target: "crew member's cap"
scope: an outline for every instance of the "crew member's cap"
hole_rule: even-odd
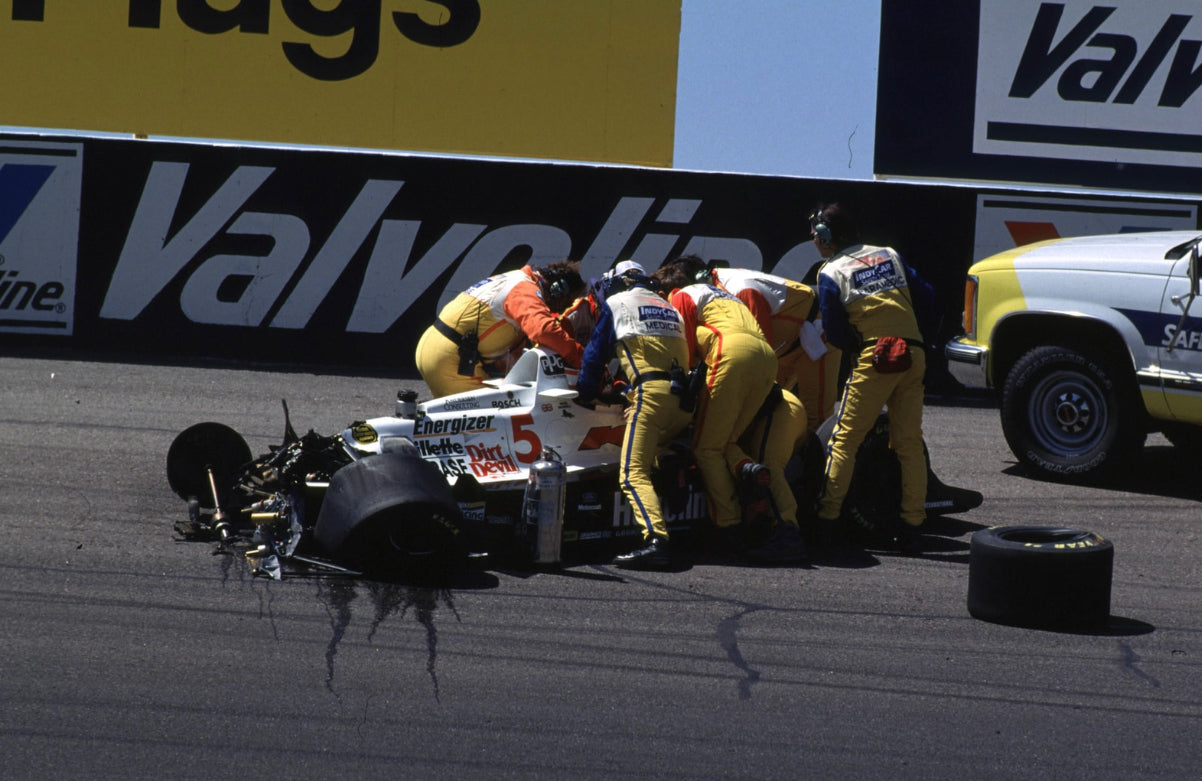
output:
[[[630,260],[625,260],[620,262],[611,270],[602,275],[604,279],[608,279],[625,275],[629,273],[635,273],[642,276],[647,276],[644,268],[637,262]]]

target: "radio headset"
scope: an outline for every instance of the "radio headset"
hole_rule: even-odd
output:
[[[699,257],[692,255],[688,255],[673,259],[668,263],[682,266],[687,277],[695,284],[712,284],[711,272],[713,267],[712,263],[708,264]]]
[[[815,236],[819,239],[820,243],[827,245],[832,245],[832,235],[830,227],[825,223],[824,209],[820,207],[810,217],[811,226]]]
[[[562,300],[568,297],[569,293],[569,285],[567,281],[564,277],[556,275],[550,275],[545,271],[540,271],[540,275],[546,285],[546,295],[548,305],[552,305],[553,302]]]

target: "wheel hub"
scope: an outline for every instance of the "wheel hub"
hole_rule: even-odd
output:
[[[1054,414],[1058,424],[1067,431],[1080,431],[1091,423],[1092,413],[1087,400],[1079,394],[1065,393],[1057,397]]]

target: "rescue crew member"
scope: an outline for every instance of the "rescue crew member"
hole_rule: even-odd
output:
[[[819,523],[831,528],[840,515],[851,482],[858,448],[887,405],[891,446],[900,461],[902,488],[900,519],[891,542],[903,552],[918,552],[914,530],[924,522],[927,474],[922,432],[925,356],[916,310],[926,311],[935,304],[932,288],[890,248],[862,244],[853,220],[837,202],[820,206],[810,215],[811,237],[825,261],[818,272],[818,295],[828,341],[855,357],[830,442],[825,484],[817,512]]]
[[[802,563],[808,558],[798,519],[798,502],[784,474],[785,467],[801,447],[809,430],[806,410],[798,396],[776,384],[739,443],[753,459],[767,467],[772,476],[769,495],[759,502],[748,505],[746,522],[749,541],[746,552],[747,558],[763,563]]]
[[[838,351],[829,350],[823,338],[817,298],[811,286],[779,276],[749,269],[721,267],[708,263],[697,255],[684,255],[667,262],[682,264],[694,281],[705,281],[731,293],[751,310],[765,338],[773,348],[778,360],[777,382],[782,388],[797,392],[808,414],[808,428],[815,429],[832,413],[837,394],[837,385],[840,356]]]
[[[598,285],[608,281],[613,272],[608,272],[599,280],[592,280],[585,291],[565,309],[557,315],[556,319],[568,334],[583,346],[587,344],[598,319],[600,311],[600,297],[597,290]]]
[[[744,548],[741,504],[751,504],[768,493],[771,476],[768,469],[748,456],[738,443],[774,384],[778,362],[749,309],[730,294],[710,284],[695,283],[680,264],[666,264],[652,274],[661,291],[670,291],[669,300],[684,320],[690,363],[703,358],[707,374],[694,422],[693,455],[704,480],[714,527],[714,547],[740,556]]]
[[[538,269],[529,266],[491,276],[458,295],[443,308],[435,322],[422,335],[416,349],[416,366],[434,398],[480,388],[487,378],[504,375],[520,355],[528,341],[552,349],[571,367],[579,367],[582,349],[557,320],[555,314],[562,311],[585,290],[577,261],[559,261]]]
[[[672,376],[683,377],[690,355],[682,318],[653,288],[642,267],[631,261],[623,261],[600,281],[598,319],[586,346],[577,385],[578,403],[591,404],[603,386],[611,358],[616,358],[628,386],[625,429],[621,447],[619,473],[620,486],[642,530],[643,547],[617,556],[612,564],[629,569],[665,570],[676,565],[675,555],[670,545],[669,532],[651,476],[659,453],[690,424],[693,415],[682,407],[680,396],[672,392]]]

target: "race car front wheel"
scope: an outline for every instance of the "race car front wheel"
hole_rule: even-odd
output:
[[[1137,388],[1112,363],[1096,355],[1070,347],[1053,345],[1034,348],[1023,355],[1006,377],[1001,396],[1001,423],[1008,445],[1021,462],[1038,477],[1065,480],[1088,480],[1107,474],[1130,459],[1143,444],[1144,432]]]
[[[216,485],[219,492],[225,493],[231,481],[252,458],[251,450],[240,434],[226,425],[214,422],[197,423],[184,430],[173,440],[168,451],[166,466],[168,484],[179,497],[186,500],[196,499],[201,507],[210,508],[214,505],[212,485]]]

